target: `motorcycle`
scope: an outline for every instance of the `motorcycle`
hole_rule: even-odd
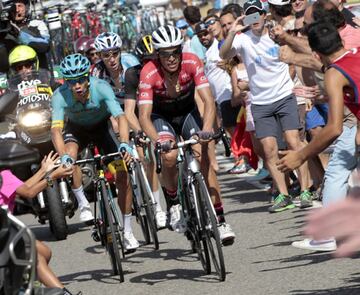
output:
[[[44,70],[38,71],[31,71],[25,74],[19,74],[8,80],[9,91],[17,93],[17,104],[15,112],[11,118],[10,128],[15,132],[17,136],[24,144],[37,149],[42,158],[54,149],[51,139],[51,101],[52,91],[50,85],[51,78],[49,72]],[[69,191],[69,185],[64,178],[54,182],[53,186],[47,188],[32,200],[19,200],[19,204],[30,208],[30,211],[37,216],[40,223],[44,225],[48,219],[50,230],[57,240],[67,239],[68,231],[66,216],[70,218],[74,215],[76,208],[75,198]],[[40,168],[40,161],[33,164],[15,168],[13,172],[21,179],[26,180]]]

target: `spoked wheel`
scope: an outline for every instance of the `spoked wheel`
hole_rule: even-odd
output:
[[[101,181],[101,189],[105,213],[106,239],[105,237],[106,248],[110,256],[110,260],[112,265],[113,273],[115,275],[119,275],[120,279],[120,282],[124,282],[124,276],[122,268],[120,254],[119,250],[121,246],[119,239],[118,226],[115,222],[114,216],[109,204],[109,194],[104,181]]]
[[[211,259],[216,272],[218,277],[220,281],[224,281],[226,277],[226,273],[224,259],[222,249],[222,245],[218,229],[218,225],[217,218],[215,214],[208,191],[203,178],[201,174],[197,174],[196,177],[198,192],[199,208],[204,221],[205,226],[204,231],[204,236],[206,240]]]
[[[147,245],[151,243],[150,232],[149,233],[148,220],[146,214],[141,210],[142,208],[138,201],[138,197],[134,191],[133,192],[133,207],[136,219],[139,224],[140,224],[142,232],[144,237],[145,245]],[[138,187],[138,194],[142,194],[140,185],[141,184],[137,183]],[[139,179],[136,180],[139,182]]]
[[[190,200],[189,196],[185,196],[184,201],[185,210],[189,216],[190,220],[188,223],[188,230],[187,234],[190,241],[193,252],[197,254],[203,268],[206,274],[211,274],[211,262],[207,242],[204,233],[205,223],[204,225],[203,220],[200,215],[200,220],[197,218],[195,210],[190,204]],[[189,191],[186,192],[189,193]]]
[[[159,242],[157,232],[157,228],[155,214],[155,206],[152,201],[152,199],[146,187],[145,181],[147,181],[148,180],[143,178],[146,177],[142,172],[139,166],[137,166],[137,170],[136,172],[138,176],[138,181],[139,185],[140,193],[142,197],[142,206],[145,210],[147,224],[147,228],[148,232],[151,236],[154,246],[155,250],[159,250]],[[142,174],[143,176],[142,178],[141,176]],[[150,241],[150,237],[149,235],[149,239]]]

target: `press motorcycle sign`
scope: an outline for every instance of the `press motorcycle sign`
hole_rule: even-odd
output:
[[[19,98],[18,107],[22,107],[29,104],[42,102],[51,100],[52,91],[50,87],[48,85],[44,84],[39,80],[35,79],[36,80],[26,81],[22,81],[19,85],[18,83]]]

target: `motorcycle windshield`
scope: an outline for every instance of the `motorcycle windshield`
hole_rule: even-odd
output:
[[[9,88],[18,94],[18,99],[16,111],[17,131],[21,139],[27,143],[38,143],[48,141],[50,136],[51,116],[51,101],[52,91],[50,85],[50,74],[46,71],[32,71],[25,74],[19,74],[13,77],[9,81]]]

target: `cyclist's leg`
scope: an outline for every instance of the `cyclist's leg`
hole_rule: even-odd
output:
[[[78,202],[80,213],[79,220],[84,222],[89,221],[93,219],[93,217],[88,200],[86,198],[82,184],[82,177],[81,168],[77,165],[74,166],[73,181],[72,190]],[[72,158],[76,161],[79,151],[79,147],[82,143],[82,146],[86,145],[87,141],[84,135],[80,135],[81,131],[76,127],[69,123],[65,128],[64,139],[66,149],[66,153]]]

